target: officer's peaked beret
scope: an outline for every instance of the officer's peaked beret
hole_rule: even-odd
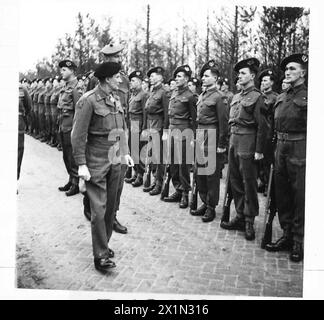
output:
[[[299,63],[300,64],[305,67],[309,66],[308,65],[308,56],[304,54],[299,53],[297,54],[293,54],[283,59],[280,66],[283,71],[285,70],[287,64],[291,62]]]
[[[254,58],[250,58],[239,61],[234,67],[234,69],[236,72],[240,72],[238,71],[243,68],[248,68],[252,71],[256,73],[257,73],[260,63],[258,59]]]
[[[66,67],[72,69],[76,69],[77,67],[75,63],[73,61],[69,60],[63,60],[59,62],[59,67],[61,68]]]
[[[180,72],[182,72],[189,77],[191,76],[192,72],[190,67],[188,66],[190,65],[183,65],[178,67],[177,67],[175,71],[174,72],[174,77],[176,77],[176,75]]]
[[[218,76],[220,75],[219,71],[217,67],[217,65],[215,61],[216,60],[209,60],[208,62],[203,65],[200,71],[200,77],[202,78],[203,75],[206,70],[210,70]]]
[[[103,79],[109,77],[111,77],[119,72],[121,68],[120,64],[115,62],[105,62],[103,63],[98,65],[98,66],[95,71],[94,76],[98,78],[99,79]]]
[[[150,69],[147,73],[147,75],[149,78],[152,73],[157,73],[163,75],[165,71],[162,67],[158,66],[159,67],[154,67]]]
[[[124,49],[124,46],[123,46],[119,44],[114,45],[113,43],[109,43],[109,44],[102,48],[100,52],[106,55],[111,56],[109,55],[114,55],[120,52]]]
[[[141,72],[142,71],[137,70],[133,71],[131,74],[130,72],[129,79],[130,80],[135,77],[141,80],[143,80],[143,73]]]

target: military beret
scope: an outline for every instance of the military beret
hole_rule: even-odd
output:
[[[66,68],[72,69],[76,69],[77,67],[76,65],[73,61],[69,60],[63,60],[59,62],[59,68],[68,67]]]
[[[283,59],[280,65],[281,70],[285,71],[286,65],[291,62],[294,62],[299,64],[307,68],[308,64],[308,56],[304,54],[300,54],[300,53],[298,54],[293,54]]]
[[[150,69],[147,73],[147,75],[149,78],[152,73],[156,73],[162,75],[162,77],[165,71],[163,68],[158,66],[159,67],[154,67]]]
[[[189,82],[191,82],[196,86],[198,86],[200,83],[198,79],[194,77],[190,79]]]
[[[260,73],[258,78],[260,82],[261,80],[262,82],[263,77],[268,76],[270,77],[270,79],[274,80],[274,72],[270,69],[266,69],[264,70]]]
[[[235,72],[239,72],[240,69],[244,68],[248,68],[253,72],[257,73],[258,72],[258,68],[260,64],[259,60],[255,58],[247,58],[249,59],[245,59],[238,62],[234,67]]]
[[[173,74],[174,78],[175,78],[178,73],[181,72],[182,72],[189,77],[191,77],[192,71],[190,67],[188,66],[190,65],[184,65],[177,67]]]
[[[137,70],[133,71],[131,74],[130,72],[129,79],[130,80],[135,77],[141,80],[143,80],[143,73],[141,72],[142,71]]]
[[[111,56],[109,55],[114,55],[120,52],[124,49],[124,46],[120,45],[114,45],[113,43],[109,43],[109,44],[103,47],[100,52],[106,55]]]
[[[103,63],[98,65],[95,71],[94,76],[98,78],[100,80],[109,77],[111,77],[119,72],[121,68],[120,64],[115,62],[105,62]]]
[[[217,70],[217,65],[215,61],[216,60],[209,60],[208,62],[203,65],[200,71],[200,77],[202,78],[203,75],[206,70],[212,70],[210,71],[218,76],[220,75],[218,68]]]

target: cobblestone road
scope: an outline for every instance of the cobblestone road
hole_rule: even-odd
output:
[[[123,292],[169,293],[215,295],[297,297],[302,297],[302,286],[303,264],[290,263],[287,253],[269,253],[260,248],[262,233],[264,197],[260,196],[260,215],[256,220],[256,240],[249,242],[245,240],[242,232],[225,231],[219,227],[221,212],[221,208],[217,206],[217,218],[211,223],[204,224],[199,217],[192,217],[187,210],[179,209],[177,205],[160,201],[158,196],[153,197],[129,185],[125,184],[122,196],[119,220],[128,227],[129,233],[125,235],[113,233],[110,246],[115,252],[117,267],[104,276],[95,270],[93,264],[90,229],[90,223],[83,217],[81,195],[68,198],[56,188],[67,181],[62,158],[62,153],[26,135],[25,140],[25,149],[18,197],[17,270],[17,288],[27,288],[73,290],[93,290]],[[273,239],[281,235],[275,218]],[[223,196],[224,180],[221,180],[221,202]]]

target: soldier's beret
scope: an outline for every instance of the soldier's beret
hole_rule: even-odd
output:
[[[104,54],[109,56],[114,55],[120,52],[124,49],[124,46],[120,45],[121,44],[115,45],[113,43],[109,43],[109,44],[103,47],[100,52]]]
[[[297,54],[293,54],[283,59],[280,65],[281,70],[285,71],[286,65],[291,62],[294,62],[299,64],[307,68],[308,64],[308,56],[304,54],[299,53]]]
[[[158,66],[159,67],[154,67],[148,70],[150,71],[147,72],[147,75],[149,78],[152,73],[156,73],[162,75],[162,77],[165,71],[162,67]]]
[[[165,82],[166,84],[171,85],[171,82],[176,80],[173,78],[169,78],[171,79],[167,79],[169,80]]]
[[[142,71],[137,70],[133,71],[131,74],[130,72],[129,79],[130,80],[135,77],[141,80],[143,80],[143,73],[141,72]]]
[[[219,71],[217,67],[217,65],[215,61],[216,60],[209,60],[208,62],[203,65],[200,71],[200,77],[202,78],[203,75],[206,70],[212,70],[210,71],[218,76],[220,75]]]
[[[274,80],[274,75],[275,77],[273,70],[269,69],[266,69],[264,70],[260,73],[258,78],[260,82],[261,80],[262,82],[263,77],[268,76],[270,77],[270,79]]]
[[[239,72],[240,69],[244,68],[248,68],[253,72],[257,73],[260,63],[258,59],[254,58],[249,58],[240,61],[234,66],[234,70],[235,72]]]
[[[59,68],[68,67],[66,68],[72,69],[76,69],[77,67],[76,65],[73,61],[69,60],[63,60],[59,62]]]
[[[95,71],[94,76],[98,78],[100,80],[104,79],[108,77],[111,77],[119,72],[121,68],[120,64],[115,62],[105,62],[103,63],[98,65]]]
[[[200,83],[198,79],[194,77],[190,79],[189,82],[191,82],[196,86],[198,86]]]
[[[173,74],[174,78],[175,78],[178,73],[181,72],[182,72],[190,78],[192,73],[192,71],[190,67],[188,66],[190,65],[184,65],[177,67]]]

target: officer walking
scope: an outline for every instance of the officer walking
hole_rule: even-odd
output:
[[[86,181],[86,187],[91,209],[91,228],[94,262],[95,268],[100,271],[106,271],[116,265],[110,258],[114,257],[114,252],[108,246],[113,228],[115,203],[116,203],[121,171],[121,161],[120,157],[124,157],[127,165],[133,166],[133,161],[128,153],[127,139],[127,128],[120,99],[117,93],[118,86],[121,81],[120,74],[120,64],[113,62],[106,62],[99,65],[95,72],[95,76],[99,79],[99,85],[92,90],[84,94],[77,105],[72,134],[72,143],[75,160],[79,167],[78,172],[80,177]],[[119,152],[115,153],[116,137],[109,136],[116,129],[120,135],[119,144]]]
[[[286,250],[290,251],[290,260],[297,262],[301,261],[303,257],[304,224],[305,210],[305,185],[306,151],[307,113],[307,88],[305,85],[305,78],[307,73],[308,61],[308,57],[303,54],[294,54],[285,58],[281,64],[281,68],[285,73],[285,80],[290,86],[287,91],[281,94],[276,101],[274,119],[277,136],[277,143],[275,157],[275,173],[276,195],[278,214],[280,225],[283,230],[283,235],[277,242],[266,245],[266,250],[271,251],[282,251]]]
[[[152,130],[157,134],[159,134],[160,148],[160,154],[153,154],[154,160],[155,174],[153,183],[147,188],[142,189],[145,192],[149,192],[149,194],[153,196],[161,193],[164,170],[163,159],[162,160],[163,148],[162,137],[163,129],[168,127],[168,108],[169,100],[166,92],[163,86],[163,75],[165,71],[162,67],[158,66],[151,68],[147,73],[148,78],[149,76],[151,86],[151,90],[145,106],[146,119],[147,129]]]
[[[238,82],[242,90],[232,98],[229,121],[231,132],[229,150],[229,165],[231,189],[233,194],[237,215],[228,222],[221,222],[221,227],[230,230],[238,230],[245,231],[245,239],[250,240],[255,239],[254,222],[255,216],[259,215],[259,207],[257,191],[257,166],[255,161],[263,159],[263,149],[267,131],[265,116],[265,108],[264,100],[260,91],[255,88],[254,80],[258,71],[259,61],[255,58],[251,58],[240,61],[236,64],[234,69],[238,74]]]
[[[129,101],[129,122],[130,126],[129,130],[130,134],[129,138],[130,144],[128,145],[132,146],[132,139],[139,141],[138,147],[140,152],[144,145],[143,141],[140,141],[140,136],[142,131],[145,127],[144,118],[144,113],[145,105],[148,95],[142,88],[143,73],[138,70],[134,70],[129,76],[131,95]],[[132,187],[138,187],[143,184],[144,164],[140,160],[139,154],[136,154],[136,159],[131,147],[131,153],[134,160],[136,164],[134,166],[134,174],[130,179],[125,178],[125,182],[132,183]]]
[[[80,97],[80,94],[77,89],[78,82],[75,73],[77,67],[73,61],[69,60],[62,60],[59,65],[63,80],[65,81],[65,85],[61,90],[58,103],[59,115],[59,131],[63,152],[63,158],[67,172],[69,176],[69,180],[67,184],[58,188],[61,191],[65,191],[66,196],[72,196],[80,192],[78,184],[79,180],[78,173],[78,169],[72,154],[71,135],[74,114],[75,112],[75,106]]]
[[[184,65],[177,68],[174,72],[174,77],[176,85],[176,89],[174,90],[169,103],[169,110],[168,117],[169,127],[170,131],[177,130],[182,133],[185,129],[191,129],[191,132],[194,132],[196,128],[196,99],[194,95],[188,88],[188,82],[191,76],[192,71],[188,65]],[[179,202],[179,208],[188,208],[188,194],[191,188],[190,185],[190,164],[186,163],[187,156],[186,139],[186,135],[181,135],[180,139],[173,135],[171,135],[171,158],[170,173],[175,191],[171,196],[164,198],[164,202]],[[192,140],[194,137],[192,134]]]
[[[203,66],[200,73],[202,83],[205,88],[204,92],[199,96],[197,106],[197,114],[198,130],[203,130],[204,136],[204,146],[203,144],[204,153],[208,153],[210,159],[212,154],[212,158],[217,162],[211,173],[199,173],[199,169],[212,165],[211,163],[201,164],[197,163],[197,184],[199,195],[203,203],[197,210],[191,210],[190,213],[195,216],[202,216],[202,222],[210,222],[214,220],[216,215],[215,209],[219,200],[219,191],[221,170],[224,159],[226,149],[228,142],[228,113],[224,104],[221,94],[217,88],[216,84],[219,76],[219,72],[216,67],[215,60],[211,60]],[[208,130],[212,133],[207,135]]]

